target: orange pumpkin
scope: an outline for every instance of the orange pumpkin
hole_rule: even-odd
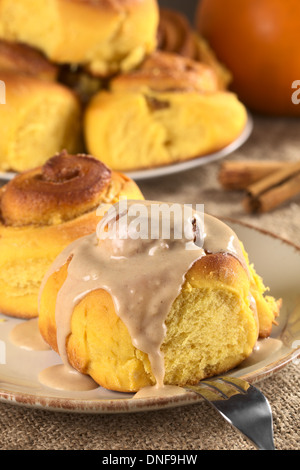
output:
[[[200,0],[196,18],[198,31],[206,38],[214,50],[219,59],[229,68],[233,75],[232,90],[236,92],[245,105],[257,112],[274,115],[300,116],[300,0]]]

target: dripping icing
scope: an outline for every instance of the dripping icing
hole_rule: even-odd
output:
[[[50,276],[68,262],[68,276],[58,294],[55,314],[57,330],[57,341],[59,354],[65,367],[70,367],[66,347],[66,339],[71,331],[71,319],[75,306],[89,293],[98,289],[104,289],[111,295],[117,315],[121,318],[128,330],[134,346],[148,355],[157,387],[163,387],[164,371],[164,359],[160,349],[166,333],[165,321],[173,303],[180,293],[187,272],[196,261],[208,253],[228,253],[236,257],[247,270],[247,266],[239,240],[233,231],[225,223],[205,213],[200,240],[195,243],[194,219],[169,218],[170,234],[168,240],[160,236],[154,239],[144,236],[140,233],[140,237],[126,236],[119,230],[115,237],[108,238],[103,230],[75,241],[58,257],[45,277],[41,291]],[[147,210],[146,217],[149,226],[151,222],[151,207],[162,203],[147,201],[128,201],[129,210],[134,203]],[[109,214],[105,214],[101,222],[101,228],[110,226],[112,222]],[[175,236],[181,230],[181,239]],[[127,228],[134,217],[129,218]],[[115,205],[118,214],[119,202]],[[120,218],[125,214],[119,212]]]

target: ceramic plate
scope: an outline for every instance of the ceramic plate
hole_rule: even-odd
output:
[[[248,112],[248,119],[245,128],[239,137],[229,145],[222,149],[216,152],[186,161],[174,164],[156,168],[126,173],[129,177],[137,181],[141,180],[157,178],[159,177],[181,172],[219,160],[229,155],[239,148],[247,141],[253,130],[253,119]],[[0,181],[6,182],[13,178],[17,174],[12,172],[0,172]]]
[[[40,384],[37,378],[40,371],[49,366],[60,363],[59,357],[52,351],[35,352],[18,348],[9,342],[9,334],[13,327],[22,321],[0,315],[0,400],[6,402],[56,411],[90,413],[120,413],[160,409],[192,404],[202,399],[191,393],[185,393],[179,396],[132,399],[133,395],[113,392],[100,388],[87,392],[60,392],[46,387]],[[251,260],[255,264],[257,272],[263,277],[265,282],[270,288],[271,294],[277,298],[282,298],[283,302],[279,323],[273,330],[272,339],[278,346],[267,356],[243,363],[240,367],[229,372],[230,376],[241,377],[252,383],[258,382],[277,372],[292,361],[300,361],[296,358],[300,355],[300,248],[271,234],[241,223],[226,219],[227,223],[234,229],[239,237],[244,243]]]

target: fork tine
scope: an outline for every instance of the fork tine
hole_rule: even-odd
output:
[[[223,376],[218,379],[233,386],[237,389],[241,391],[241,393],[246,393],[250,386],[250,384],[244,380],[243,380],[239,378],[235,378],[231,377]]]
[[[230,424],[247,438],[260,450],[275,450],[273,438],[273,426],[271,408],[266,398],[257,388],[241,379],[229,377],[225,376],[214,380],[202,381],[199,385],[187,388],[200,395],[218,411]]]
[[[214,389],[222,395],[224,399],[227,399],[231,397],[240,393],[241,393],[241,390],[237,389],[238,388],[233,387],[231,383],[224,381],[221,382],[222,378],[212,381],[203,381],[203,383],[210,387]]]

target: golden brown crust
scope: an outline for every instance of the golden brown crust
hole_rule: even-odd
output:
[[[127,74],[121,74],[111,81],[111,91],[134,91],[146,88],[155,91],[183,91],[214,92],[218,91],[218,80],[212,68],[206,65],[175,54],[158,51],[148,57],[139,68]]]
[[[134,181],[121,173],[109,171],[102,163],[87,156],[71,156],[63,154],[52,158],[43,168],[44,176],[41,180],[41,169],[30,172],[15,178],[17,184],[10,182],[1,189],[0,206],[4,220],[0,221],[0,290],[2,294],[0,300],[0,311],[12,317],[25,318],[33,318],[38,316],[38,294],[42,280],[53,261],[63,249],[76,239],[95,232],[100,219],[97,210],[100,204],[115,204],[122,196],[131,199],[143,199],[143,195]]]
[[[55,81],[58,77],[59,69],[57,65],[50,62],[43,54],[27,45],[3,40],[0,39],[0,72],[5,71],[4,70],[31,75],[37,78]]]
[[[56,82],[52,80],[50,81],[42,80],[32,74],[25,74],[19,73],[15,70],[2,70],[1,73],[1,78],[7,85],[7,93],[9,94],[10,100],[14,104],[14,98],[21,104],[29,99],[28,93],[32,93],[33,95],[31,99],[34,97],[34,91],[47,90],[49,94],[55,92],[58,94],[72,95],[76,100],[79,104],[79,101],[74,93],[68,88],[62,84]]]
[[[14,40],[28,44],[42,51],[48,58],[56,63],[65,64],[74,64],[86,66],[89,71],[100,76],[109,76],[121,70],[133,68],[142,61],[144,57],[156,48],[156,35],[159,18],[157,0],[49,0],[41,4],[40,0],[24,1],[20,6],[17,1],[12,4],[10,0],[2,0],[0,4],[0,38]],[[24,16],[28,17],[28,21],[24,21]]]
[[[206,41],[197,33],[188,20],[183,14],[175,10],[160,8],[160,22],[158,30],[158,49],[162,51],[180,55],[209,66],[215,71],[220,89],[227,89],[232,79],[231,74],[224,65],[220,63],[214,52]]]
[[[199,50],[190,23],[184,15],[175,10],[164,8],[160,8],[160,21],[158,31],[158,49],[170,53],[176,53],[194,60],[199,60]]]
[[[248,274],[244,267],[238,259],[227,253],[217,253],[215,254],[210,254],[200,259],[191,267],[186,276],[186,280],[192,285],[197,285],[197,280],[201,279],[201,282],[212,281],[223,283],[233,287],[238,284],[244,286],[245,290],[249,281]]]
[[[51,224],[55,220],[62,222],[69,220],[90,210],[97,206],[111,181],[111,171],[100,161],[86,155],[70,155],[65,151],[49,159],[42,167],[28,171],[17,176],[1,189],[0,195],[2,220],[5,225],[19,226],[32,225],[44,225]]]

